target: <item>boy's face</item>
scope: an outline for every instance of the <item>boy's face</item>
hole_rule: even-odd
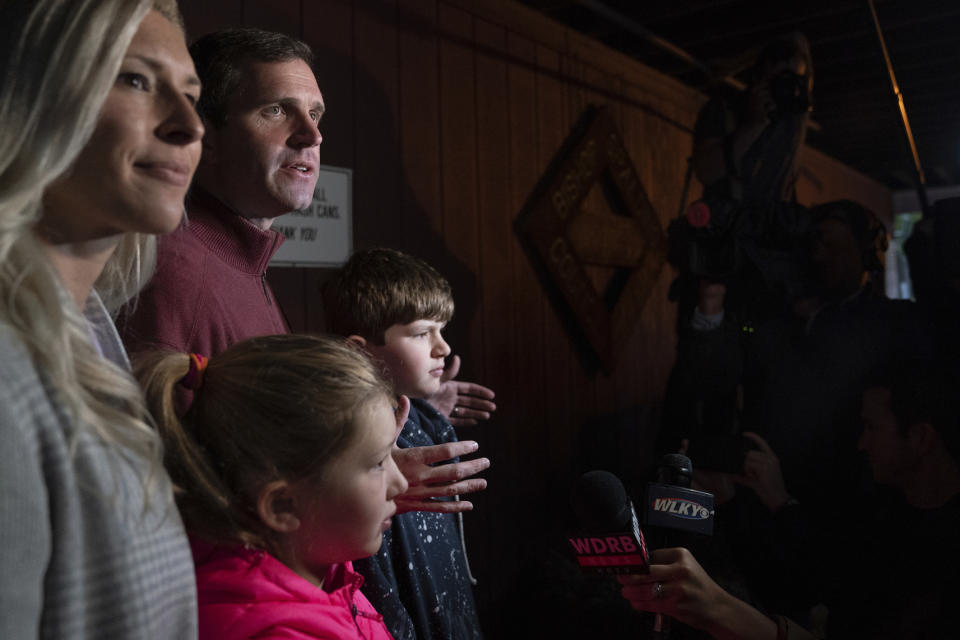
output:
[[[439,388],[444,367],[444,358],[450,354],[450,348],[441,335],[445,323],[433,320],[417,320],[407,324],[394,324],[385,331],[383,345],[376,345],[368,342],[366,346],[371,355],[378,359],[385,365],[386,373],[394,385],[397,393],[413,398],[426,398],[436,393]]]

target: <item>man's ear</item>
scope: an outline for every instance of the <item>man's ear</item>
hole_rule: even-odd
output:
[[[363,349],[366,349],[367,343],[366,339],[358,335],[354,334],[347,337],[347,341],[354,343],[357,346]]]
[[[203,123],[205,128],[205,132],[202,138],[201,145],[202,145],[201,162],[208,164],[216,164],[218,148],[215,136],[209,123],[204,119]]]
[[[942,446],[939,434],[935,428],[930,424],[926,422],[920,422],[910,425],[907,434],[907,438],[913,451],[918,457],[922,457],[938,447]]]
[[[295,500],[289,483],[283,480],[276,480],[265,485],[258,494],[257,505],[257,513],[262,521],[273,530],[282,533],[292,533],[300,527],[300,521],[295,510]]]

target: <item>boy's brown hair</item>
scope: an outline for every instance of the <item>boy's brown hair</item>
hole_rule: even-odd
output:
[[[394,324],[404,324],[425,319],[447,323],[455,313],[451,286],[436,270],[421,260],[392,249],[376,248],[355,253],[344,266],[327,297],[329,330],[344,336],[357,335],[378,345],[383,345],[385,331]]]

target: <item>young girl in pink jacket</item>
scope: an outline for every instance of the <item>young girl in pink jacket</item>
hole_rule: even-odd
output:
[[[285,334],[242,341],[209,361],[196,354],[160,353],[143,356],[136,368],[166,446],[166,464],[179,490],[177,500],[192,540],[199,600],[200,640],[246,638],[361,638],[375,640],[391,638],[381,618],[359,590],[364,579],[353,571],[351,560],[374,555],[396,509],[392,499],[408,487],[390,455],[409,406],[404,397],[396,408],[391,399],[396,397],[364,354],[340,339]],[[193,390],[192,402],[181,420],[173,408],[178,385]]]

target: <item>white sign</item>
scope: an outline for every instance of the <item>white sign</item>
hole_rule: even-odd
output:
[[[285,241],[270,261],[272,266],[296,266],[335,267],[342,266],[352,254],[352,169],[320,165],[318,169],[318,179],[311,205],[305,209],[284,215],[274,221],[272,228],[284,235]]]

